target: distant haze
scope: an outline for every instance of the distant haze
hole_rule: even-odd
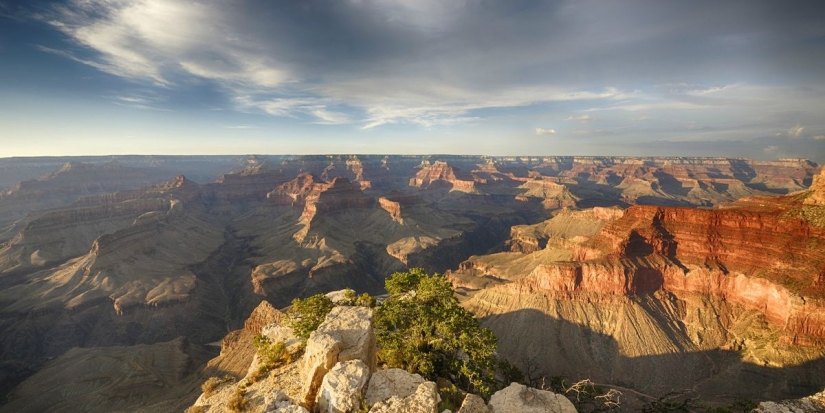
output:
[[[763,159],[802,157],[825,163],[825,6],[822,1],[583,1],[379,0],[304,1],[56,0],[46,1],[0,0],[0,156],[137,154],[352,153],[437,153],[511,155],[727,156]]]

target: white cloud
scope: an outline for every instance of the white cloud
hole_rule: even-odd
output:
[[[57,8],[55,14],[47,18],[49,23],[76,43],[97,53],[94,57],[82,58],[66,51],[40,49],[59,54],[117,76],[133,79],[150,79],[161,85],[171,85],[176,75],[185,74],[231,84],[237,83],[257,87],[275,87],[291,79],[288,72],[271,59],[261,45],[244,41],[230,22],[226,12],[215,5],[187,1],[151,0],[72,0],[67,6]]]
[[[330,111],[324,108],[318,108],[310,111],[310,114],[316,117],[319,120],[315,123],[324,124],[346,124],[351,122],[347,115],[339,112]]]
[[[825,135],[817,135],[812,138],[815,140],[825,140]]]
[[[790,128],[787,132],[787,136],[790,137],[796,138],[800,137],[803,133],[805,129],[805,127],[801,126],[798,124],[795,126]]]
[[[144,110],[172,111],[164,107],[165,98],[150,91],[142,91],[129,94],[109,96],[103,96],[110,99],[116,105],[134,108]]]
[[[556,134],[556,130],[554,129],[547,129],[539,127],[535,127],[535,134],[540,136],[543,135],[549,135]]]
[[[256,112],[260,111],[274,116],[295,117],[299,115],[311,116],[315,118],[314,123],[319,124],[341,124],[352,123],[346,114],[327,109],[331,102],[327,99],[312,98],[308,97],[298,98],[263,98],[250,95],[237,96],[234,100],[239,110],[250,112]]]
[[[582,123],[590,122],[591,121],[595,119],[592,116],[588,115],[582,115],[577,117],[569,116],[563,120],[568,121],[574,121]]]

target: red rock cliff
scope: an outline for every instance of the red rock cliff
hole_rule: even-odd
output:
[[[582,246],[581,261],[540,265],[514,287],[565,295],[582,292],[610,295],[632,295],[665,290],[678,296],[701,294],[725,299],[762,312],[770,322],[784,329],[787,334],[784,340],[800,344],[817,345],[825,342],[825,228],[809,217],[817,211],[802,208],[803,200],[811,199],[820,189],[806,193],[776,198],[755,198],[729,208],[717,210],[672,207],[634,206],[625,211],[622,217],[607,223],[600,232]]]

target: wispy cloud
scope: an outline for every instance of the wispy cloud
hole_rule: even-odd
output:
[[[306,116],[313,119],[313,123],[320,124],[344,124],[352,122],[346,114],[329,109],[333,103],[330,99],[306,97],[294,98],[270,98],[251,95],[242,95],[234,98],[237,107],[241,110],[249,112],[260,111],[275,116],[291,117]]]
[[[595,119],[593,117],[589,115],[582,115],[577,117],[571,116],[569,116],[563,120],[568,121],[573,121],[583,123],[589,122]]]
[[[799,138],[804,133],[805,129],[805,127],[798,124],[788,129],[787,133],[786,133],[788,137],[797,138]]]
[[[256,129],[260,128],[256,125],[242,124],[244,125],[223,125],[222,127],[226,129],[245,130],[252,129]]]
[[[546,128],[536,127],[535,130],[535,134],[540,136],[543,135],[551,135],[556,134],[556,130],[551,128]]]
[[[148,90],[143,90],[130,93],[111,95],[104,95],[115,105],[133,108],[142,110],[165,111],[173,111],[165,106],[166,98],[163,96]]]
[[[149,79],[161,85],[172,85],[174,78],[182,73],[224,83],[269,87],[274,87],[288,80],[288,72],[271,59],[261,45],[248,42],[237,33],[228,15],[218,8],[204,3],[160,0],[133,1],[127,0],[71,0],[67,5],[54,8],[53,13],[40,16],[56,29],[64,33],[75,43],[96,53],[88,57],[79,57],[74,53],[45,47],[40,50],[56,53],[114,75],[132,79]]]

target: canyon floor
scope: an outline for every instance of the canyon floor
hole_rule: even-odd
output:
[[[766,161],[720,158],[529,157],[334,155],[326,156],[138,157],[63,159],[1,159],[0,200],[0,398],[0,411],[174,411],[192,405],[206,376],[229,374],[242,376],[250,361],[256,309],[263,300],[280,309],[296,298],[347,288],[381,294],[385,277],[415,266],[450,277],[463,304],[498,336],[500,353],[535,380],[588,378],[639,397],[657,397],[673,389],[690,389],[711,402],[725,403],[742,398],[760,401],[803,397],[825,389],[825,176],[820,166],[802,159]],[[235,351],[218,356],[219,343]]]

